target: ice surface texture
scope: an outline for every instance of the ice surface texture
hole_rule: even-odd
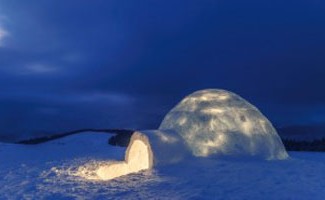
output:
[[[208,156],[240,156],[259,157],[265,159],[284,159],[288,157],[287,153],[282,142],[275,129],[267,118],[254,106],[239,96],[231,92],[217,89],[208,89],[195,92],[185,98],[168,113],[161,124],[159,130],[164,131],[168,130],[177,132],[185,139],[186,143],[195,156],[207,157]]]

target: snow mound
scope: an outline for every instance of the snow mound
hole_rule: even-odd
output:
[[[229,91],[214,89],[209,89],[196,92],[186,97],[167,114],[158,129],[162,131],[175,131],[185,139],[186,143],[195,156],[205,157],[213,155],[218,156],[253,156],[260,157],[264,159],[284,159],[288,157],[287,153],[282,142],[275,129],[265,116],[255,107],[239,96]]]

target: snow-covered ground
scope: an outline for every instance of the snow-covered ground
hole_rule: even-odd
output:
[[[123,159],[125,148],[108,146],[107,141],[109,134],[93,133],[82,133],[57,140],[37,145],[21,145],[0,143],[0,199],[116,199],[244,199],[325,199],[325,153],[303,153],[289,152],[291,158],[283,161],[229,160],[202,158],[193,158],[177,164],[164,166],[159,166],[153,170],[123,177],[110,181],[100,181],[94,172],[97,167],[111,159]]]

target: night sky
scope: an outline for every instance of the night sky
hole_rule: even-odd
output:
[[[314,124],[325,123],[325,2],[321,0],[271,0],[267,1],[219,0],[93,0],[57,0],[53,1],[35,0],[0,0],[0,136],[11,137],[60,132],[82,128],[128,128],[151,129],[157,128],[166,112],[185,96],[199,89],[218,88],[234,91],[258,107],[277,127],[298,124]]]

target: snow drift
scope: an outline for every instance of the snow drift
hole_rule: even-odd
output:
[[[228,156],[254,156],[266,159],[286,159],[288,155],[281,140],[273,126],[263,114],[255,107],[239,96],[229,91],[214,89],[209,89],[196,92],[186,97],[167,114],[158,129],[162,131],[173,131],[182,136],[195,156],[207,157],[212,155],[217,156],[227,155]]]

